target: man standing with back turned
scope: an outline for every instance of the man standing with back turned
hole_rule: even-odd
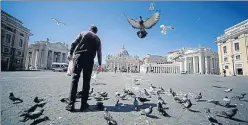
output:
[[[70,111],[74,111],[75,110],[76,92],[77,94],[78,84],[79,80],[81,71],[83,70],[83,86],[82,91],[81,106],[80,110],[82,111],[88,108],[90,106],[87,102],[89,95],[90,83],[92,71],[94,63],[94,59],[97,52],[98,61],[99,65],[98,67],[98,71],[102,70],[101,69],[102,56],[101,47],[101,42],[99,38],[96,34],[98,31],[98,27],[91,25],[88,32],[81,32],[79,35],[71,45],[70,54],[69,53],[68,58],[70,61],[73,57],[73,65],[72,78],[70,94],[69,100],[70,98],[70,103],[66,106],[66,110]]]

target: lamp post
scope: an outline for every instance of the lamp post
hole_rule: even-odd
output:
[[[235,54],[231,55],[232,59],[233,69],[233,76],[236,76],[235,71],[234,65],[235,67],[234,62],[234,55]]]

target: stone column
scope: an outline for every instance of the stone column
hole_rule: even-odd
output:
[[[32,67],[36,66],[35,65],[36,54],[36,50],[33,50],[32,52],[31,63]]]
[[[188,61],[187,57],[185,57],[184,66],[184,71],[187,71],[188,73]]]
[[[195,56],[193,56],[193,72],[196,73],[197,73],[197,61]]]
[[[208,56],[206,57],[205,58],[205,67],[206,71],[205,69],[205,74],[208,74],[209,72],[209,67],[210,69],[209,64],[209,60]]]
[[[62,59],[62,52],[60,52],[60,61],[58,62],[62,63],[63,62]]]
[[[35,61],[35,66],[34,64],[35,69],[38,69],[39,61],[39,50],[36,50]]]
[[[213,72],[213,58],[211,56],[209,60],[209,63],[210,67],[209,65],[210,70],[209,73],[212,74]]]
[[[48,54],[48,50],[45,49],[43,55],[44,53],[43,58],[43,64],[44,68],[48,69],[46,68],[49,68],[47,66]]]
[[[54,61],[54,51],[51,51],[51,65]]]
[[[199,56],[199,71],[202,75],[204,73],[205,69],[204,70],[205,66],[204,57],[203,56]]]

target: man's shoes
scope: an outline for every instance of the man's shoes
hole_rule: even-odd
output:
[[[72,104],[68,104],[66,107],[66,110],[71,112],[75,111],[75,106],[72,102]]]
[[[89,104],[87,103],[83,104],[81,104],[80,111],[83,111],[87,109],[88,107],[89,109]]]

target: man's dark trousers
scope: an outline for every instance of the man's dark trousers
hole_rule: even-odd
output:
[[[79,55],[79,54],[74,56],[73,61],[74,64],[73,69],[72,79],[70,95],[70,101],[71,103],[75,103],[76,99],[76,95],[78,87],[78,83],[80,78],[80,75],[83,69],[83,83],[82,92],[81,105],[86,104],[89,96],[90,84],[91,76],[94,63],[94,58],[92,59],[87,56],[81,55]]]

